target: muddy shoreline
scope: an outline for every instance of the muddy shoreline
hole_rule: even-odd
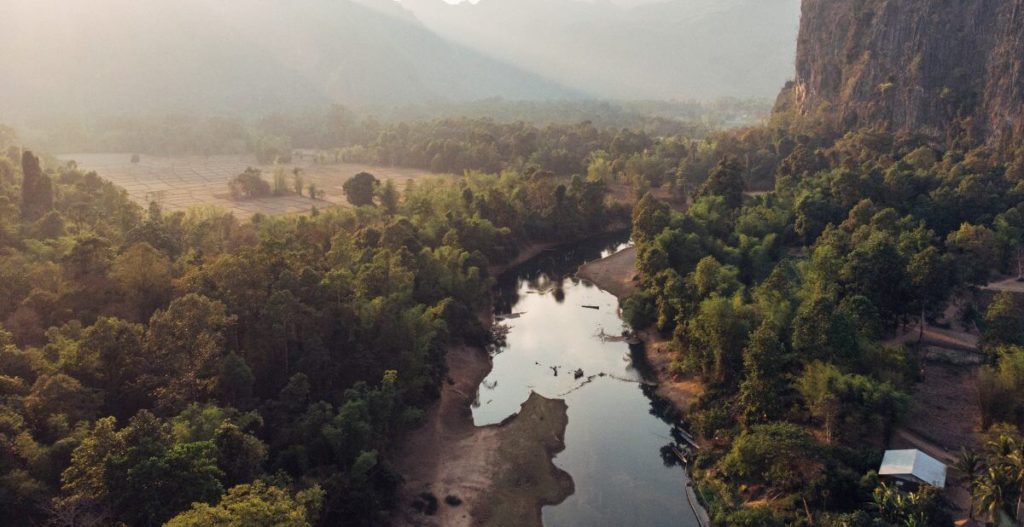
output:
[[[542,507],[560,503],[574,492],[573,478],[554,464],[553,458],[565,448],[565,433],[568,420],[566,403],[560,399],[549,399],[534,393],[521,405],[520,412],[499,424],[479,427],[473,423],[472,408],[479,386],[492,370],[492,358],[485,350],[467,346],[454,346],[447,353],[448,379],[442,386],[440,399],[428,409],[422,426],[406,437],[396,458],[396,469],[406,479],[400,490],[400,505],[393,518],[393,524],[401,526],[542,526]],[[640,334],[645,343],[646,358],[658,380],[658,394],[684,412],[700,396],[699,384],[671,377],[668,369],[671,359],[666,347],[652,335]],[[621,299],[635,291],[635,250],[631,248],[604,259],[586,264],[578,275]],[[491,266],[487,271],[495,277],[544,253],[565,245],[558,243],[535,243],[522,248],[516,259],[504,265]],[[432,515],[423,514],[410,505],[426,493],[438,500],[437,512]],[[448,496],[458,497],[459,505],[453,506],[445,502]]]
[[[637,336],[644,344],[644,358],[654,374],[657,385],[657,395],[669,401],[684,415],[703,393],[703,386],[699,381],[673,373],[671,366],[673,358],[668,342],[654,331],[648,330],[637,331]],[[587,263],[580,267],[577,276],[614,295],[621,301],[634,293],[637,287],[636,276],[636,247],[630,247],[608,257]]]
[[[423,425],[404,438],[395,466],[405,480],[399,491],[399,507],[391,522],[397,526],[449,527],[476,526],[542,526],[542,507],[559,504],[575,491],[571,475],[554,465],[553,458],[565,448],[565,433],[568,421],[567,406],[563,400],[549,399],[534,393],[522,405],[519,412],[499,424],[479,427],[474,424],[472,409],[480,384],[491,371],[494,362],[486,350],[470,346],[454,346],[445,354],[448,373],[439,398],[427,411]],[[488,272],[493,278],[561,244],[555,243],[535,243],[522,248],[517,257],[506,264],[489,266]],[[433,495],[439,503],[436,513],[427,515],[411,506],[425,494]],[[445,501],[451,495],[460,503],[454,506]],[[491,313],[482,313],[480,318],[490,321]]]
[[[480,427],[474,425],[471,408],[479,385],[491,370],[492,360],[485,350],[461,345],[448,351],[449,381],[443,386],[440,400],[427,411],[423,426],[407,436],[395,466],[405,479],[400,494],[400,508],[393,525],[426,526],[541,525],[541,507],[559,503],[572,494],[574,488],[571,476],[554,465],[552,458],[565,447],[564,436],[568,419],[565,401],[545,398],[533,393],[518,413],[499,424]],[[432,495],[439,501],[436,514],[424,514],[410,506],[424,494]],[[461,503],[454,506],[444,501],[452,495]]]

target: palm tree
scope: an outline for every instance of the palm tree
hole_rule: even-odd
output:
[[[954,465],[954,469],[958,471],[961,475],[961,480],[967,489],[970,495],[970,505],[969,516],[972,520],[974,516],[975,503],[974,494],[971,490],[975,480],[982,469],[982,461],[980,456],[975,452],[962,448],[960,453]]]
[[[986,521],[991,524],[995,524],[998,520],[1000,512],[1004,510],[1005,500],[1004,489],[1007,483],[1007,475],[1003,471],[993,467],[989,467],[976,482],[974,489],[974,497],[979,505],[979,510],[984,512]]]
[[[1015,516],[1019,524],[1024,525],[1024,511],[1022,511],[1022,504],[1024,504],[1024,444],[1019,444],[1017,449],[1006,458],[1006,463],[1009,468],[1015,482],[1018,486],[1018,492],[1017,501],[1015,509]]]

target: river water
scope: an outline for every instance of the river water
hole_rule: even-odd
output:
[[[497,423],[517,412],[532,390],[549,398],[563,398],[568,406],[568,424],[565,436],[566,449],[555,457],[555,464],[570,474],[575,482],[575,493],[561,504],[543,509],[544,524],[548,527],[643,526],[699,526],[685,493],[686,475],[670,448],[681,445],[680,424],[671,414],[670,406],[653,394],[653,388],[646,384],[641,350],[611,336],[619,336],[626,327],[617,314],[617,298],[573,276],[581,263],[612,254],[626,246],[628,234],[587,242],[550,251],[506,273],[499,280],[495,311],[497,322],[508,327],[505,344],[494,351],[493,371],[482,383],[472,412],[477,426]]]

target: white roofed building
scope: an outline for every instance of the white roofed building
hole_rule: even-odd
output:
[[[889,450],[885,452],[878,474],[883,479],[895,480],[897,486],[903,487],[905,482],[915,488],[922,485],[928,485],[944,489],[947,467],[942,462],[916,449],[907,450]]]

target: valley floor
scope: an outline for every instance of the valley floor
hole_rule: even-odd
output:
[[[248,219],[255,214],[274,215],[310,212],[312,207],[324,208],[336,206],[349,207],[342,187],[345,181],[360,172],[370,172],[382,180],[392,180],[400,191],[411,180],[438,176],[422,170],[348,163],[318,164],[305,157],[296,157],[292,163],[281,165],[288,180],[289,192],[283,195],[241,200],[232,199],[228,186],[229,181],[249,167],[261,169],[263,180],[272,181],[275,167],[271,165],[260,165],[252,155],[179,156],[142,156],[137,164],[131,162],[132,154],[122,153],[86,154],[60,154],[60,160],[75,161],[80,169],[97,172],[100,176],[125,189],[132,200],[144,207],[155,200],[167,211],[185,210],[195,206],[216,206],[232,212],[241,220]],[[313,184],[325,194],[319,199],[310,199],[307,186],[301,196],[292,192],[292,175],[295,168],[300,169],[305,185]]]

